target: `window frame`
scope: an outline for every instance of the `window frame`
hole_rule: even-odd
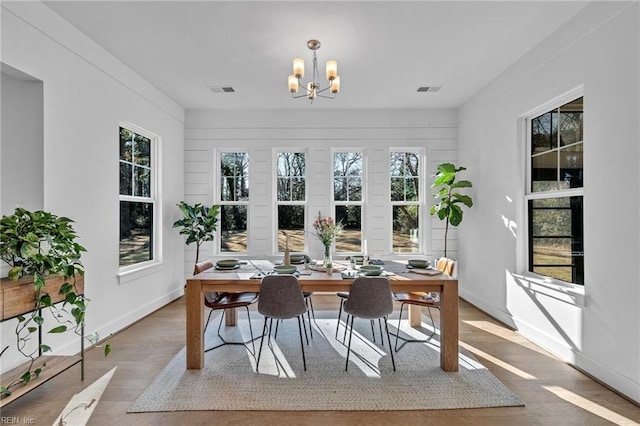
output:
[[[424,254],[426,246],[423,217],[425,213],[427,184],[426,177],[426,158],[425,149],[421,147],[411,146],[407,147],[390,147],[387,156],[389,174],[387,182],[389,194],[388,198],[389,208],[389,219],[391,223],[389,234],[389,252],[394,256],[414,256],[420,254]],[[417,193],[418,200],[414,201],[406,201],[406,193],[403,201],[392,200],[391,185],[392,181],[391,166],[391,153],[411,153],[416,155],[419,161],[418,168],[418,179],[419,187]],[[416,252],[400,252],[394,250],[393,229],[393,215],[394,207],[401,205],[414,205],[418,206],[418,213],[417,217],[418,223],[417,233],[418,245]]]
[[[586,282],[581,283],[574,283],[538,273],[532,271],[533,254],[531,250],[531,229],[532,225],[529,204],[533,200],[555,199],[581,196],[584,207],[584,189],[585,185],[583,177],[582,187],[568,188],[564,189],[559,188],[543,191],[532,191],[532,184],[533,175],[532,166],[532,140],[531,136],[533,119],[585,96],[583,86],[579,86],[528,112],[522,116],[524,123],[523,127],[524,135],[524,154],[525,168],[523,201],[524,233],[522,267],[523,274],[550,283],[582,290],[586,286]],[[584,228],[583,231],[583,243],[582,259],[586,250],[584,244]],[[582,147],[584,152],[585,135],[583,131]],[[565,146],[573,146],[577,143],[572,143]],[[584,260],[583,262],[583,280],[584,278]],[[583,100],[583,113],[584,111],[584,98]],[[584,159],[583,161],[583,174],[584,172]],[[584,209],[582,219],[584,222]],[[556,148],[560,152],[560,146]],[[584,116],[583,118],[583,129],[584,127]],[[560,170],[560,164],[557,169]]]
[[[304,237],[303,252],[308,252],[308,246],[309,242],[307,236],[306,227],[307,227],[309,211],[308,206],[308,166],[309,154],[307,149],[303,148],[298,148],[291,147],[287,148],[274,148],[272,157],[273,159],[273,165],[272,174],[273,180],[272,189],[273,187],[272,198],[274,200],[273,231],[273,236],[272,255],[277,256],[283,255],[284,251],[279,251],[279,237],[278,214],[279,206],[302,206],[304,209],[304,214],[303,233]],[[278,199],[278,163],[279,155],[284,153],[299,154],[303,154],[305,159],[304,182],[304,200],[300,201],[289,200],[287,201],[282,201]],[[292,248],[291,251],[297,251]]]
[[[152,248],[152,258],[148,260],[125,266],[120,266],[120,260],[119,259],[118,275],[121,283],[129,281],[123,277],[134,274],[132,279],[139,277],[135,273],[139,271],[143,271],[162,263],[162,239],[160,231],[162,228],[161,195],[160,182],[159,176],[161,175],[160,165],[161,151],[161,137],[154,133],[132,123],[124,121],[120,121],[118,128],[118,135],[120,135],[120,129],[123,128],[133,133],[149,139],[150,144],[149,167],[151,171],[150,186],[150,196],[146,197],[130,195],[123,195],[118,191],[119,199],[118,206],[120,212],[120,206],[121,202],[142,202],[151,204],[152,208],[152,223],[151,232]],[[120,257],[120,238],[119,236],[118,253],[118,260]],[[118,169],[120,166],[120,156],[118,156]],[[120,218],[118,222],[120,224]]]
[[[336,254],[343,255],[349,255],[364,254],[366,237],[365,229],[367,229],[365,222],[366,214],[367,174],[367,157],[364,148],[331,148],[330,173],[331,197],[331,212],[333,217],[337,222],[336,209],[337,206],[360,206],[361,237],[360,235],[361,242],[360,251],[354,252],[336,250],[338,245],[334,243],[334,250]],[[341,200],[335,201],[335,155],[339,153],[358,154],[362,155],[362,170],[360,175],[361,181],[361,201]]]
[[[250,222],[251,178],[251,169],[250,165],[252,156],[248,149],[236,149],[230,148],[228,149],[220,149],[216,150],[215,161],[215,172],[216,174],[214,194],[215,198],[220,206],[220,225],[216,231],[217,243],[215,247],[217,254],[238,256],[247,255],[250,250],[249,232]],[[228,153],[239,154],[247,154],[249,164],[247,177],[249,181],[249,195],[247,200],[241,200],[223,201],[221,188],[222,182],[222,165],[221,163],[223,154],[230,154]],[[222,251],[222,208],[227,205],[235,206],[240,205],[245,205],[247,212],[247,233],[246,250],[241,252]]]

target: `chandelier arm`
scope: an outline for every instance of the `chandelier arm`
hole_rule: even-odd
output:
[[[316,96],[319,97],[331,99],[335,99],[336,98],[335,94],[334,94],[330,96],[326,95],[322,95],[317,93]]]

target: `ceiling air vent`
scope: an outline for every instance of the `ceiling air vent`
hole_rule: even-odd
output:
[[[417,92],[437,92],[443,87],[441,86],[420,86],[422,87],[418,87]]]
[[[232,88],[234,87],[226,86],[221,86],[223,87],[217,86],[213,86],[208,88],[214,93],[232,93],[236,91]]]

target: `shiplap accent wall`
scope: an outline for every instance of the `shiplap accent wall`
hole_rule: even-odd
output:
[[[332,154],[335,149],[363,150],[365,154],[365,196],[367,201],[363,218],[368,250],[373,257],[387,257],[391,255],[391,213],[389,199],[389,149],[422,149],[425,159],[423,171],[427,176],[422,194],[426,201],[420,217],[423,222],[424,256],[442,255],[444,224],[428,216],[428,208],[432,203],[430,182],[437,165],[444,161],[457,161],[457,115],[455,110],[329,110],[301,105],[301,110],[265,111],[206,110],[187,111],[185,122],[185,202],[214,204],[217,199],[216,152],[222,150],[248,151],[250,155],[249,249],[248,256],[275,256],[274,159],[279,150],[302,150],[307,153],[307,229],[311,229],[310,223],[319,211],[324,215],[332,215]],[[321,244],[310,234],[306,240],[308,253],[313,257],[321,255]],[[195,246],[188,246],[185,253],[185,272],[190,272],[195,258]],[[212,243],[202,249],[201,259],[218,255]],[[457,234],[454,229],[450,234],[449,246],[452,256],[456,254]]]

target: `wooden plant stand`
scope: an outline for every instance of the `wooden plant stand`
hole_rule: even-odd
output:
[[[38,378],[34,378],[26,384],[14,386],[11,395],[0,398],[0,408],[17,399],[75,365],[81,363],[81,380],[84,380],[84,328],[81,326],[80,347],[80,355],[66,356],[57,356],[41,355],[36,360],[37,365],[46,362],[47,366],[43,368]],[[2,278],[0,284],[0,323],[34,311],[35,299],[35,290],[32,277],[25,277],[13,282],[7,278]],[[65,280],[60,276],[51,276],[46,279],[44,291],[49,294],[54,304],[64,302],[64,297],[59,291]],[[7,384],[24,373],[28,367],[30,362],[26,362],[0,375],[0,384]],[[84,294],[84,277],[76,273],[76,287],[79,295]],[[41,327],[38,331],[38,344],[42,344],[42,330]]]

